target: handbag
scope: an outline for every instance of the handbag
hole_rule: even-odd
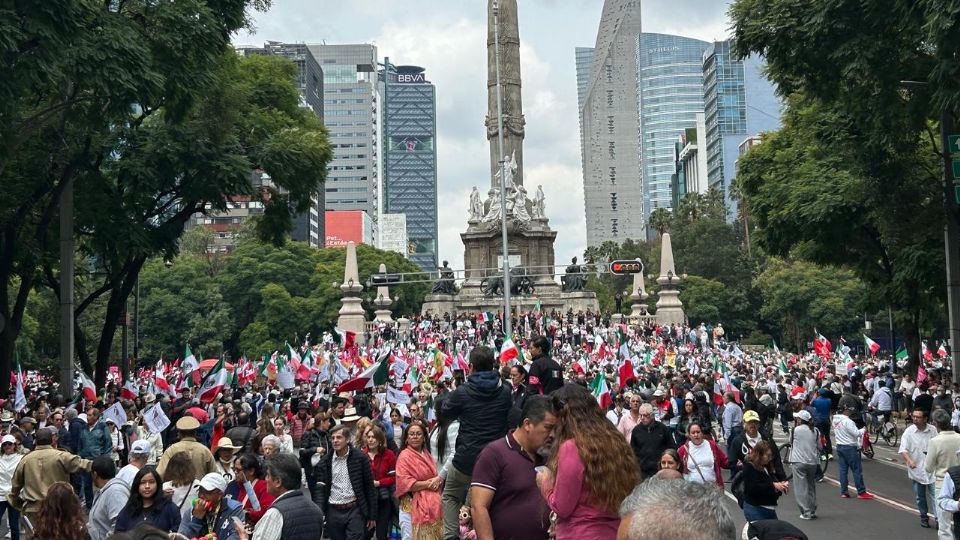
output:
[[[744,498],[745,496],[744,489],[743,471],[739,470],[730,480],[730,491],[735,497],[740,508],[743,508]]]

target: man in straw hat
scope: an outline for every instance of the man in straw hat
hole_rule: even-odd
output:
[[[178,452],[188,452],[195,466],[195,476],[198,481],[209,473],[219,472],[214,457],[209,449],[197,441],[196,436],[197,431],[200,427],[199,421],[191,416],[183,416],[176,422],[176,428],[179,433],[180,440],[166,449],[157,466],[157,470],[162,476],[171,457]]]

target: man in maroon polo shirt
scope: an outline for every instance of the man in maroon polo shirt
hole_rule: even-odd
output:
[[[546,540],[548,536],[549,520],[549,511],[537,488],[535,467],[544,465],[544,459],[538,452],[552,433],[556,420],[550,399],[545,396],[534,395],[528,397],[524,405],[519,425],[505,436],[488,444],[481,452],[474,468],[470,491],[473,523],[479,540]]]

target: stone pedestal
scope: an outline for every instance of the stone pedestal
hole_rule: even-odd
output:
[[[620,313],[615,313],[611,315],[611,322],[613,325],[622,324],[624,321],[624,315]]]
[[[443,315],[448,312],[453,316],[457,311],[457,297],[453,295],[439,294],[429,294],[426,297],[421,310],[421,315]]]
[[[585,311],[589,310],[595,312],[599,311],[599,303],[596,294],[591,291],[576,291],[574,292],[567,292],[561,293],[561,298],[567,309],[571,309],[575,312],[580,311]]]
[[[390,308],[393,300],[390,296],[389,288],[386,286],[377,286],[377,296],[373,303],[379,308],[375,311],[374,321],[392,325],[394,322]],[[381,263],[379,266],[379,274],[386,274],[386,265]]]

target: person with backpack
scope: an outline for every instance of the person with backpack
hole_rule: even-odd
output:
[[[816,499],[816,480],[820,458],[820,432],[813,424],[812,415],[806,410],[801,410],[793,414],[795,425],[790,434],[791,446],[790,457],[791,469],[793,474],[794,494],[801,511],[800,518],[806,520],[815,519],[817,506]]]

